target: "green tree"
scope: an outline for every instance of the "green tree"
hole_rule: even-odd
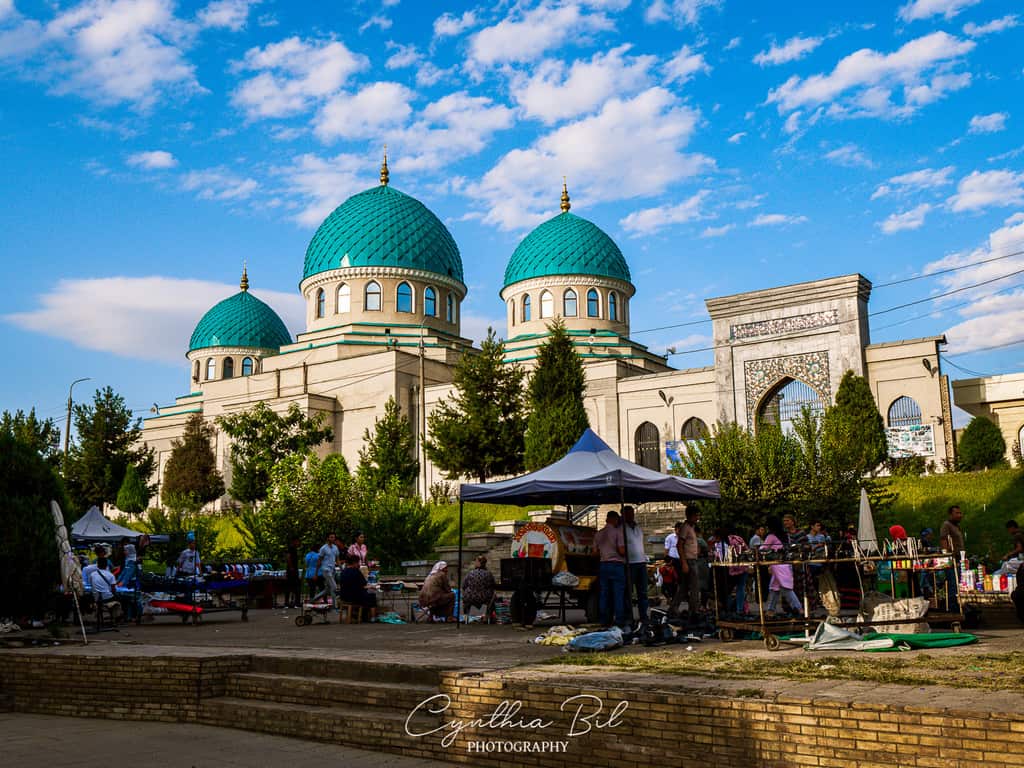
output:
[[[187,547],[187,534],[192,531],[195,535],[198,549],[203,560],[208,560],[217,548],[218,536],[216,517],[191,510],[180,508],[164,510],[158,508],[149,510],[140,526],[146,533],[167,535],[169,539],[167,544],[152,544],[150,557],[166,566],[174,565],[183,549]]]
[[[38,418],[33,407],[27,415],[20,409],[13,414],[5,410],[0,417],[0,434],[10,435],[22,443],[30,446],[53,467],[59,469],[61,459],[60,444],[61,434],[53,419],[42,420]]]
[[[60,577],[57,548],[50,502],[56,500],[68,516],[67,526],[76,518],[54,469],[39,453],[32,441],[21,441],[8,432],[0,432],[0,527],[0,584],[0,616],[20,619],[26,616],[40,618],[47,608],[47,601]]]
[[[371,559],[378,560],[382,569],[390,574],[400,572],[401,561],[424,558],[434,550],[444,526],[432,518],[429,509],[418,496],[407,494],[397,478],[393,478],[382,488],[360,484],[360,498],[359,511],[354,519],[358,527],[366,536]]]
[[[409,421],[401,412],[393,396],[386,401],[384,417],[375,421],[373,434],[368,427],[364,433],[364,447],[360,450],[357,475],[361,483],[377,490],[385,490],[392,478],[396,478],[403,493],[408,496],[412,491],[419,471],[419,462],[415,456],[414,438]]]
[[[73,504],[78,514],[94,505],[102,507],[104,503],[115,504],[128,465],[134,465],[142,481],[147,484],[155,469],[155,460],[153,451],[141,443],[141,419],[133,417],[122,396],[115,393],[110,386],[96,391],[92,404],[84,403],[74,407],[74,418],[77,440],[69,449],[65,471],[65,481]]]
[[[888,449],[884,423],[876,402],[866,379],[848,370],[843,376],[836,393],[835,404],[826,410],[822,424],[822,443],[826,461],[836,464],[843,471],[848,471],[860,476],[873,472],[887,457]]]
[[[161,495],[164,505],[176,509],[198,511],[206,504],[219,498],[224,492],[224,481],[216,466],[216,456],[212,445],[216,435],[214,426],[197,413],[190,416],[186,423],[182,438],[172,442],[172,451],[165,466]]]
[[[957,448],[958,468],[967,471],[985,469],[1005,465],[1006,444],[999,427],[986,417],[980,416],[973,418],[961,434]]]
[[[129,464],[126,470],[124,479],[118,492],[116,503],[119,510],[129,515],[136,515],[146,510],[151,495],[150,490],[142,481],[134,464]]]
[[[294,402],[283,416],[278,414],[262,402],[246,412],[219,417],[217,423],[232,439],[231,455],[232,479],[229,491],[232,497],[243,502],[256,503],[266,499],[271,480],[271,471],[277,463],[290,456],[304,453],[309,449],[333,440],[333,430],[324,424],[323,414],[307,417]]]
[[[529,414],[525,436],[525,466],[528,471],[538,470],[562,458],[577,441],[589,424],[583,401],[585,378],[582,364],[562,321],[560,317],[548,326],[548,337],[538,350],[538,363],[531,376],[529,387]]]
[[[480,354],[465,354],[457,364],[453,379],[456,390],[450,400],[442,401],[429,418],[429,438],[425,442],[427,457],[451,479],[468,476],[485,483],[490,476],[514,474],[522,471],[526,418],[524,413],[523,390],[524,371],[517,365],[504,363],[504,343],[497,339],[494,330],[489,328],[487,339],[482,343]]]

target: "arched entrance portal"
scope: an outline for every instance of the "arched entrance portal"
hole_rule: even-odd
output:
[[[762,400],[757,411],[757,422],[778,425],[784,433],[789,434],[793,432],[793,422],[800,414],[804,408],[809,408],[814,415],[819,416],[824,412],[824,404],[816,391],[800,379],[786,378],[779,382]]]
[[[646,468],[657,471],[661,471],[660,444],[660,435],[657,427],[652,422],[643,422],[637,429],[635,435],[635,459],[636,463]]]

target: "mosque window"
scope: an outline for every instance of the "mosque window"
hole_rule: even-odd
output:
[[[364,308],[369,311],[381,311],[381,286],[375,281],[370,281],[365,288],[365,297]]]
[[[232,357],[226,357],[223,362],[223,374],[222,378],[227,379],[233,378],[234,374],[234,362]]]
[[[437,295],[435,289],[432,287],[427,287],[424,292],[424,316],[436,317],[437,313]]]
[[[541,306],[541,319],[549,318],[553,316],[553,297],[551,293],[545,290],[541,294],[541,298],[540,302]]]
[[[692,440],[704,438],[709,435],[709,431],[705,422],[699,418],[695,417],[690,417],[684,423],[681,432],[681,440]]]
[[[587,297],[587,316],[593,318],[600,317],[600,304],[599,295],[596,289],[592,288],[588,290]]]
[[[530,322],[532,313],[531,302],[531,298],[529,294],[524,296],[522,303],[522,307],[521,318],[522,322]]]
[[[905,396],[901,396],[894,401],[890,406],[888,410],[888,427],[896,427],[920,425],[922,422],[922,413],[920,408],[916,401],[909,397]]]
[[[195,362],[194,369],[193,380],[197,382],[200,380],[201,366],[200,362],[197,359]]]
[[[661,471],[661,453],[660,436],[658,428],[652,422],[644,422],[637,428],[634,437],[635,462],[648,469]]]
[[[208,358],[206,366],[206,380],[210,381],[215,379],[216,369],[216,362],[214,358]]]
[[[447,296],[446,309],[446,317],[448,323],[455,323],[455,304],[453,295],[450,292]]]
[[[253,374],[253,359],[250,357],[245,357],[242,362],[242,376],[249,376]]]
[[[325,316],[325,294],[323,289],[318,289],[316,296],[316,318],[322,318]]]
[[[508,302],[508,306],[510,323],[513,327],[516,323],[515,302],[511,298]]]
[[[337,293],[337,313],[349,313],[351,304],[351,291],[350,286],[346,283],[342,283],[339,287]]]
[[[411,286],[406,282],[401,282],[397,288],[397,311],[411,313],[413,310],[413,296]]]
[[[618,321],[619,317],[618,316],[617,295],[614,291],[610,291],[608,298],[608,319],[614,321]]]
[[[573,289],[569,289],[564,293],[563,300],[563,315],[566,317],[577,317],[577,294]]]

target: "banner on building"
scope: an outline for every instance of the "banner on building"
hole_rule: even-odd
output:
[[[683,459],[688,455],[691,444],[697,443],[697,440],[674,440],[665,442],[665,455],[667,468],[670,470],[677,466],[682,465]]]
[[[891,427],[886,428],[889,456],[893,458],[904,458],[914,456],[935,456],[935,446],[933,425],[929,424],[912,425]]]

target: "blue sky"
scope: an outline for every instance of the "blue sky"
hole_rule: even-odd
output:
[[[567,175],[575,213],[595,221],[618,241],[630,264],[638,294],[632,305],[633,336],[656,351],[700,349],[711,342],[703,310],[706,297],[860,271],[874,281],[873,312],[992,280],[986,285],[872,318],[873,342],[947,333],[951,362],[980,374],[1024,370],[1024,294],[1023,260],[1024,182],[1024,9],[1010,0],[912,0],[902,3],[757,3],[734,0],[580,0],[479,4],[397,0],[332,3],[252,1],[95,0],[73,3],[0,0],[0,261],[3,265],[0,341],[9,373],[0,380],[0,408],[37,407],[45,416],[61,416],[69,382],[83,375],[116,388],[140,414],[188,390],[187,339],[204,310],[234,290],[245,259],[254,293],[274,305],[294,332],[302,329],[298,287],[305,248],[317,224],[347,196],[376,183],[382,144],[388,143],[392,185],[423,200],[446,222],[460,246],[470,293],[462,314],[464,334],[478,339],[489,324],[505,330],[499,292],[505,263],[524,233],[557,211],[562,176]],[[710,352],[673,355],[678,368],[710,364]],[[952,268],[945,273],[888,287],[880,284]]]

